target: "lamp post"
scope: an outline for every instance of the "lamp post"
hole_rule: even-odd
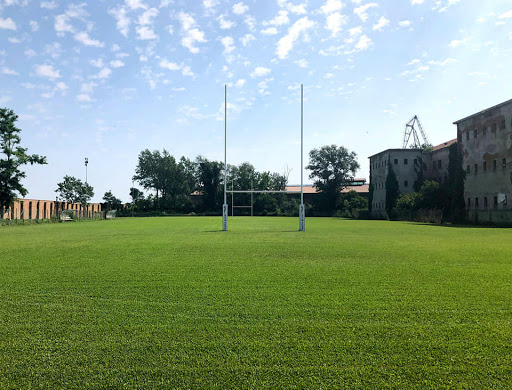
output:
[[[85,164],[86,178],[85,182],[87,185],[87,171],[88,161],[89,163],[87,156],[85,159]]]

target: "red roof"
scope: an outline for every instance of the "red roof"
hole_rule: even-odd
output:
[[[365,185],[349,186],[344,187],[341,193],[347,193],[352,190],[358,193],[368,193],[369,191],[369,185],[367,184],[363,184]],[[307,185],[303,186],[303,193],[306,194],[314,194],[318,193],[317,188],[312,185]],[[300,191],[301,189],[300,185],[298,186],[288,186],[286,187],[286,191]]]
[[[433,147],[432,151],[435,151],[448,147],[457,142],[457,139],[453,139],[451,140]]]

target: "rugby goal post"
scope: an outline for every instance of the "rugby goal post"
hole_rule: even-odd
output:
[[[225,159],[224,176],[224,200],[222,214],[223,216],[222,227],[223,232],[228,230],[228,214],[227,193],[248,193],[252,194],[257,193],[293,193],[298,194],[299,192],[301,196],[299,208],[299,231],[305,231],[305,211],[303,193],[303,119],[303,99],[304,95],[303,90],[303,84],[301,84],[301,158],[301,191],[276,191],[252,190],[234,190],[228,191],[227,188],[227,85],[225,85],[225,103],[224,101],[225,115],[224,121],[225,127],[225,138],[224,147],[225,151],[224,155]]]

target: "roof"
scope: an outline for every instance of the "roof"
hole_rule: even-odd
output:
[[[368,158],[372,158],[373,157],[381,154],[386,152],[395,151],[416,151],[421,152],[422,150],[423,149],[409,148],[397,148],[395,149],[387,149],[375,154],[368,157]]]
[[[453,124],[457,124],[471,118],[482,114],[486,112],[487,111],[506,105],[512,103],[512,99],[511,99],[491,107],[483,110],[461,119],[457,121],[453,122]]]
[[[346,193],[353,190],[354,191],[358,193],[368,193],[369,191],[369,187],[368,183],[363,185],[349,186],[344,187],[341,193]],[[314,194],[318,193],[317,188],[312,185],[304,185],[303,188],[303,193],[306,194]],[[296,186],[288,186],[286,187],[286,191],[298,191],[302,190],[300,185]]]
[[[433,147],[432,151],[435,151],[440,150],[444,148],[448,147],[457,142],[457,139],[452,139],[452,140],[444,142],[444,143],[438,145]]]

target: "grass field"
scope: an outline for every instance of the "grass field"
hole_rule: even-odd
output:
[[[230,232],[220,232],[220,217],[131,218],[108,221],[4,227],[0,227],[0,389],[61,388],[302,388],[306,389],[359,388],[476,388],[512,388],[512,230],[487,228],[457,228],[397,222],[307,218],[307,232],[298,232],[298,218],[230,218]]]

